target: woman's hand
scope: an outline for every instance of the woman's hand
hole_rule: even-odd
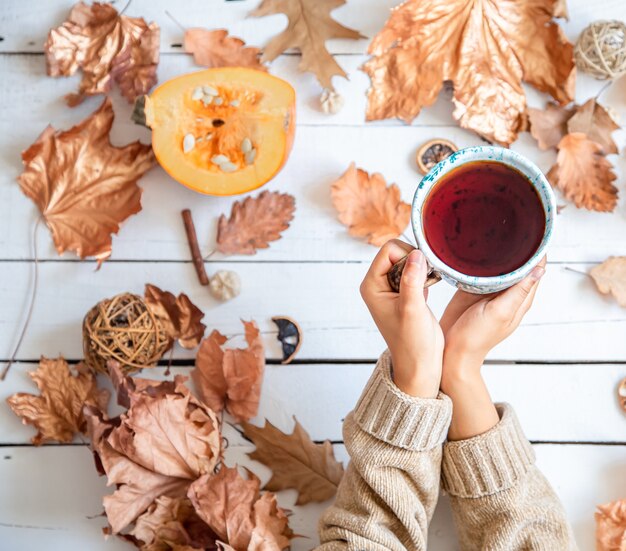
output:
[[[407,394],[427,398],[435,398],[438,394],[441,378],[443,350],[443,334],[438,322],[426,304],[426,296],[424,285],[428,271],[425,259],[421,252],[398,240],[391,240],[384,245],[375,258],[360,288],[362,296],[378,328],[386,342],[391,354],[393,366],[393,379],[398,388]],[[387,280],[387,273],[394,264],[408,253],[410,253],[402,275],[400,293],[396,293],[392,291]]]

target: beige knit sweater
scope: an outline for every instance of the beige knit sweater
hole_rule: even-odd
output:
[[[392,381],[389,354],[384,353],[357,404],[344,423],[344,438],[351,460],[338,491],[335,503],[325,512],[320,521],[320,551],[348,550],[355,551],[426,550],[428,526],[437,502],[440,484],[449,495],[461,550],[520,551],[571,551],[577,548],[562,506],[550,485],[534,464],[534,453],[511,407],[505,404],[497,406],[501,421],[486,433],[463,441],[445,442],[452,411],[452,401],[442,393],[437,399],[414,398],[401,392]]]

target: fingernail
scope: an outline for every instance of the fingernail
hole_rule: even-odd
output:
[[[531,279],[536,280],[536,281],[540,280],[545,273],[545,268],[542,266],[537,266],[530,272]]]

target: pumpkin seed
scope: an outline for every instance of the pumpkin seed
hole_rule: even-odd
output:
[[[245,161],[247,165],[253,164],[256,157],[257,151],[257,150],[253,148],[248,152],[245,155]]]
[[[231,162],[226,162],[219,165],[220,169],[225,172],[232,172],[236,170],[237,170],[237,166]]]
[[[221,105],[223,104],[223,100],[220,96],[214,98],[214,104],[217,105]]]
[[[190,152],[194,148],[196,140],[193,134],[187,134],[184,136],[183,143],[183,149],[184,153],[186,153]]]
[[[203,91],[202,87],[198,87],[196,88],[195,88],[192,94],[191,99],[196,101],[202,99],[203,95]]]
[[[211,162],[219,166],[226,163],[230,163],[230,159],[225,155],[221,154],[217,154],[219,155],[216,155],[211,158]]]
[[[212,133],[208,133],[208,135],[207,133],[204,139],[207,141],[211,140],[213,136],[213,134]]]
[[[202,101],[205,106],[207,106],[213,102],[213,97],[209,95],[205,95],[202,97]]]
[[[249,153],[252,149],[252,143],[250,139],[246,137],[247,138],[244,138],[241,144],[241,151],[245,154]]]
[[[232,100],[230,103],[230,105],[234,107],[238,107],[240,105],[240,101],[238,100]]]
[[[219,94],[218,90],[216,89],[211,86],[206,85],[202,87],[203,93],[212,96],[218,96]]]

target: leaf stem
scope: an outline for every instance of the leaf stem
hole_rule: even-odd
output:
[[[584,275],[588,277],[591,277],[589,273],[584,271],[575,269],[567,266],[566,265],[563,269],[571,272]]]
[[[128,1],[123,9],[119,12],[119,16],[123,15],[124,13],[131,4],[132,2],[132,0],[128,0]]]
[[[37,234],[41,220],[41,216],[38,216],[34,225],[32,236],[32,248],[34,255],[34,270],[32,286],[27,314],[23,325],[13,350],[5,367],[0,375],[0,381],[4,380],[14,362],[24,338],[31,319],[38,287],[38,260]]]
[[[599,91],[596,95],[595,99],[597,100],[595,101],[599,100],[600,96],[610,87],[613,82],[612,80],[609,80]]]
[[[187,29],[167,10],[165,10],[165,14],[184,32],[186,32]]]

